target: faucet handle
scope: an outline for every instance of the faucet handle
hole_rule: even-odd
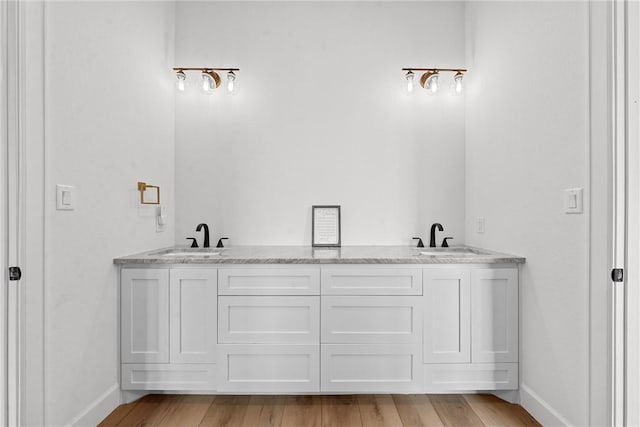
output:
[[[219,239],[216,246],[218,248],[224,248],[223,242],[221,241],[226,240],[230,239],[227,237],[226,237],[223,237]]]
[[[190,237],[185,239],[188,240],[192,240],[191,248],[198,248],[198,246],[196,238]]]
[[[412,240],[418,240],[418,242],[417,247],[420,248],[424,248],[424,245],[422,239],[419,237],[413,237]]]
[[[449,247],[449,245],[447,241],[449,239],[453,239],[453,237],[445,237],[442,242],[441,248],[442,247]]]

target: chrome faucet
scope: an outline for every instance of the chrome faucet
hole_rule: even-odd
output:
[[[436,239],[435,241],[436,235],[436,227],[439,231],[443,231],[443,226],[439,223],[435,223],[431,225],[430,236],[430,245],[428,246],[435,248],[436,246]]]
[[[203,246],[204,248],[208,248],[210,247],[209,234],[209,230],[208,225],[204,223],[201,223],[197,226],[196,231],[201,231],[201,230],[204,226],[204,241]]]

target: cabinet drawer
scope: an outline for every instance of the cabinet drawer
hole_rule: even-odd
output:
[[[346,268],[331,267],[322,269],[322,295],[422,295],[421,269],[409,268],[379,268],[375,267],[359,268]]]
[[[322,296],[322,343],[422,343],[422,302],[420,297],[404,296]]]
[[[424,366],[425,380],[425,392],[458,391],[483,390],[513,390],[518,388],[518,363],[498,363],[496,364],[430,364]]]
[[[315,392],[319,392],[319,345],[220,345],[218,358],[219,380],[218,390],[222,392],[245,392],[249,393],[266,392],[282,393]]]
[[[121,368],[121,377],[122,375],[121,388],[124,390],[168,390],[172,391],[185,390],[199,390],[216,391],[216,376],[217,370],[215,364],[123,364]]]
[[[218,302],[219,306],[218,337],[220,343],[302,343],[317,344],[319,339],[320,320],[319,309],[319,296],[220,296]]]
[[[218,276],[218,289],[219,295],[319,295],[320,285],[320,268],[302,268],[292,267],[290,268],[229,268],[219,269]]]
[[[422,366],[420,352],[420,344],[370,345],[357,345],[323,344],[321,357],[322,387],[322,392],[346,392],[391,393],[417,392],[421,390],[422,372]]]

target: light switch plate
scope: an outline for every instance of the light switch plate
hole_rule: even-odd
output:
[[[477,217],[476,220],[476,233],[477,233],[481,234],[485,232],[485,218],[483,217]]]
[[[76,205],[76,187],[68,185],[62,185],[58,184],[56,187],[56,210],[74,210]]]
[[[564,203],[565,213],[570,214],[579,214],[583,213],[583,188],[572,188],[570,189],[565,189],[564,194]]]
[[[162,232],[165,230],[166,220],[166,207],[162,206],[158,206],[156,209],[156,232]]]

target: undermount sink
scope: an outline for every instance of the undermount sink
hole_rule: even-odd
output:
[[[173,257],[177,258],[192,257],[201,257],[203,258],[211,256],[216,256],[220,255],[220,252],[188,252],[184,251],[182,252],[171,252],[163,254],[162,253],[162,257]]]
[[[466,250],[441,250],[439,251],[422,251],[418,254],[422,256],[443,257],[466,257],[477,256],[478,254],[474,252]]]

